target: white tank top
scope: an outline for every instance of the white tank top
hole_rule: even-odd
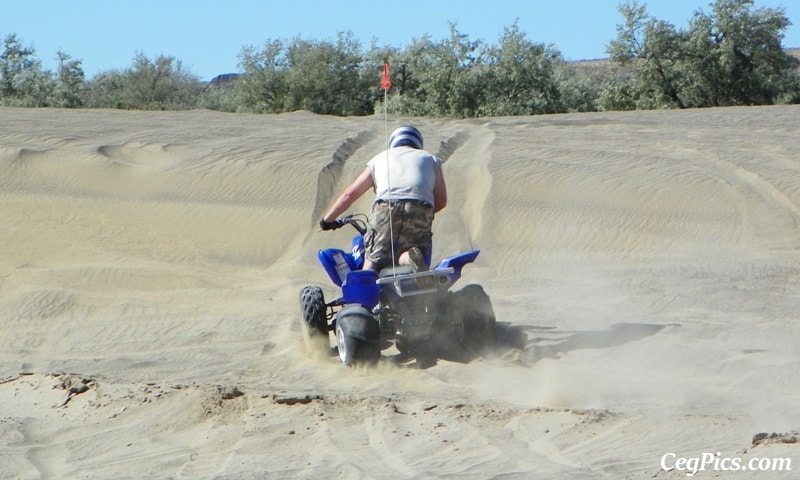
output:
[[[376,201],[403,200],[417,200],[426,202],[434,206],[434,197],[433,192],[437,176],[441,170],[441,160],[427,151],[415,149],[407,146],[402,146],[383,151],[371,159],[368,163],[375,187]]]

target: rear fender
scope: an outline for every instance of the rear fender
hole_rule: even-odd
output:
[[[448,268],[453,268],[453,272],[448,275],[450,279],[450,285],[454,284],[461,276],[461,271],[465,265],[474,262],[481,250],[471,250],[473,251],[466,252],[445,258],[436,266],[436,270]]]

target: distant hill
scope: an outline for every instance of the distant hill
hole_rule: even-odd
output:
[[[239,73],[227,73],[218,75],[212,79],[209,83],[212,86],[217,87],[221,87],[230,83],[236,80],[240,75]]]
[[[569,62],[576,70],[583,73],[594,81],[601,81],[608,76],[609,72],[613,69],[619,68],[619,65],[616,64],[608,59],[594,59],[590,60],[581,60]],[[800,61],[800,48],[788,48],[784,51]]]

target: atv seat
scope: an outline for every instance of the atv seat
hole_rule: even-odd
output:
[[[379,278],[393,277],[400,275],[407,275],[415,272],[412,267],[408,265],[399,265],[394,267],[387,267],[380,270],[379,274]]]

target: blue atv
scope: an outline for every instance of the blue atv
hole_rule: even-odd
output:
[[[322,289],[317,286],[304,286],[299,294],[303,320],[308,333],[313,336],[321,335],[328,339],[330,332],[334,332],[339,359],[348,366],[358,363],[375,364],[382,356],[382,350],[394,345],[400,357],[413,358],[423,364],[439,358],[465,362],[487,354],[496,344],[496,321],[489,297],[480,285],[468,285],[456,293],[449,290],[461,276],[462,267],[476,259],[480,250],[474,250],[446,258],[429,271],[415,272],[408,266],[388,267],[379,273],[363,269],[365,251],[366,215],[353,213],[335,221],[336,229],[349,224],[358,231],[349,252],[335,248],[320,250],[316,256],[331,280],[341,291],[339,298],[326,303]]]

